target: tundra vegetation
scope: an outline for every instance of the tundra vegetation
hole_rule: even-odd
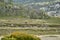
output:
[[[19,32],[15,32],[10,35],[6,36],[5,36],[0,40],[39,40],[41,39],[35,36],[24,33]]]

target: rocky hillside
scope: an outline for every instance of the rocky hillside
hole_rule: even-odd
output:
[[[13,2],[18,4],[22,4],[26,7],[33,8],[37,10],[37,11],[42,10],[44,10],[46,13],[47,11],[47,13],[49,16],[60,17],[60,0],[13,0]]]

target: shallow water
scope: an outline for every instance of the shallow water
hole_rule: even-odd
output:
[[[41,40],[60,40],[60,38],[58,37],[41,37]]]
[[[51,36],[52,35],[46,36],[47,35],[43,36],[38,36],[42,39],[40,40],[60,40],[60,36],[59,35],[55,35]]]

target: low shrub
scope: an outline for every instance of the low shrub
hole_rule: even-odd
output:
[[[1,39],[3,40],[40,40],[40,38],[36,37],[36,36],[25,33],[17,32],[12,33],[11,35],[5,36]]]

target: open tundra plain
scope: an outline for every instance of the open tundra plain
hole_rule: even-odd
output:
[[[42,18],[42,20],[36,19],[25,19],[13,18],[15,19],[11,18],[12,19],[8,18],[4,18],[6,19],[0,19],[0,35],[4,35],[9,34],[16,31],[29,33],[29,34],[42,35],[47,35],[56,34],[56,35],[60,34],[60,22],[58,22],[56,18],[56,20],[54,19],[43,20]],[[60,21],[60,19],[58,20]],[[54,20],[54,21],[53,22],[53,20]]]
[[[18,32],[16,31],[21,32],[22,32],[35,35],[39,35],[37,37],[41,38],[41,40],[60,40],[60,22],[59,22],[55,23],[57,22],[52,22],[48,21],[48,22],[45,20],[33,20],[35,19],[30,20],[30,19],[27,20],[23,19],[25,20],[19,19],[2,19],[4,20],[0,19],[0,36],[8,35],[13,32]]]

